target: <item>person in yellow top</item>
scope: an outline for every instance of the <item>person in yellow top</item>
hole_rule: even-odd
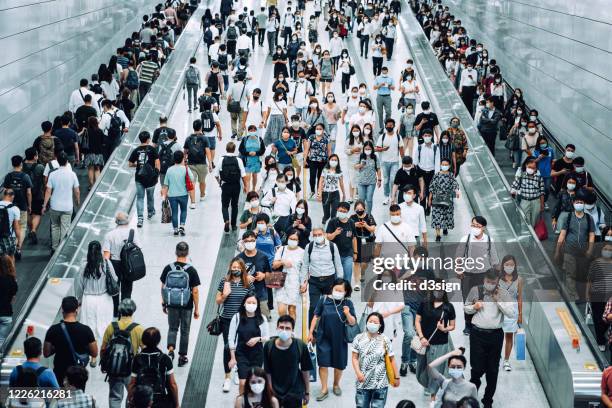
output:
[[[105,361],[105,352],[113,353],[121,349],[117,346],[122,342],[115,334],[116,327],[123,332],[129,332],[129,340],[132,350],[132,354],[130,361],[125,360],[125,364],[119,364],[115,363],[113,368],[111,361],[105,366],[102,362],[102,369],[106,371],[108,377],[109,387],[109,408],[121,408],[124,392],[130,380],[131,368],[131,359],[140,352],[143,347],[142,341],[143,327],[133,321],[132,317],[136,310],[136,304],[132,299],[127,298],[122,300],[118,306],[119,320],[108,325],[104,333],[100,352],[103,357],[101,361]],[[126,373],[122,373],[121,365],[126,365]],[[115,336],[115,342],[112,341]]]

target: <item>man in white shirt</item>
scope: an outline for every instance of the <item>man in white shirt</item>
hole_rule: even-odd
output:
[[[235,138],[244,133],[243,113],[246,108],[250,96],[250,92],[247,86],[247,80],[244,73],[238,73],[235,78],[235,82],[231,85],[227,95],[228,111],[232,102],[239,102],[239,111],[235,112],[230,112],[232,134],[232,138]]]
[[[88,79],[80,79],[80,87],[72,92],[69,101],[69,110],[73,113],[75,113],[77,109],[81,106],[85,104],[84,97],[85,99],[85,95],[90,94],[95,101],[96,99],[94,93],[89,90],[88,85]],[[99,109],[95,104],[93,104],[96,110],[100,115]]]
[[[381,164],[383,175],[385,201],[382,203],[386,206],[389,202],[389,198],[393,185],[394,178],[399,166],[399,160],[404,156],[403,143],[401,143],[399,134],[395,130],[395,120],[390,118],[385,121],[385,129],[383,133],[377,141],[375,149],[380,155]]]
[[[426,247],[427,245],[427,228],[424,211],[423,207],[415,202],[416,194],[415,187],[411,185],[406,185],[403,190],[403,195],[404,201],[399,205],[401,210],[402,221],[408,224],[413,232],[417,242]]]
[[[278,219],[275,223],[275,229],[280,232],[285,230],[283,227],[285,226],[289,218],[294,211],[297,203],[296,195],[293,191],[287,188],[287,180],[285,174],[279,174],[276,179],[276,186],[269,190],[263,197],[261,201],[261,206],[271,208],[272,217]]]
[[[298,72],[298,80],[290,83],[288,95],[289,99],[289,105],[293,105],[296,114],[300,115],[301,118],[304,118],[304,114],[308,107],[310,98],[314,93],[311,82],[310,81],[306,81],[304,71]]]
[[[130,124],[129,120],[123,111],[117,108],[108,100],[104,100],[102,103],[103,113],[100,118],[99,127],[106,136],[105,145],[105,159],[106,161],[114,149],[116,147],[121,143],[122,135],[128,132]],[[113,118],[117,117],[122,124],[117,129],[113,124]]]
[[[474,104],[474,99],[476,92],[476,88],[478,81],[478,74],[471,63],[468,63],[466,69],[462,70],[460,80],[459,88],[459,92],[464,103],[471,115],[473,116]]]
[[[65,153],[61,152],[57,158],[60,167],[49,174],[42,210],[44,216],[48,202],[50,206],[51,238],[52,253],[56,250],[69,228],[74,208],[74,202],[78,207],[80,204],[80,195],[79,182],[77,176],[67,165],[68,161]]]
[[[430,129],[424,131],[423,136],[424,143],[415,145],[414,147],[413,156],[414,164],[417,168],[419,176],[423,178],[423,188],[420,193],[420,203],[424,206],[426,215],[429,215],[431,205],[427,201],[427,197],[429,197],[429,188],[432,180],[435,173],[440,171],[440,155],[439,146],[431,141],[434,139]]]
[[[240,194],[241,180],[242,182],[242,191],[246,194],[247,179],[245,169],[242,160],[236,154],[236,145],[232,142],[228,142],[226,146],[226,154],[221,159],[218,166],[216,166],[213,173],[221,188],[221,202],[222,214],[224,222],[224,229],[225,233],[229,233],[231,227],[232,231],[237,230],[238,202]],[[231,205],[231,222],[229,211]]]
[[[0,208],[8,213],[8,234],[0,237],[0,255],[6,255],[14,260],[15,253],[21,250],[20,242],[22,242],[21,236],[26,231],[22,231],[20,223],[20,209],[12,202],[14,201],[15,193],[12,188],[5,188],[3,191],[3,198],[0,202]]]
[[[221,40],[219,35],[215,36],[214,37],[214,43],[209,47],[208,48],[208,53],[209,61],[216,61],[218,57],[219,48],[221,44]]]
[[[390,220],[377,227],[374,252],[374,257],[384,256],[393,257],[397,254],[402,254],[407,250],[413,248],[416,243],[414,232],[408,224],[402,221],[401,210],[398,204],[392,204],[389,208]],[[383,244],[396,244],[394,245],[386,245],[383,252]]]
[[[247,130],[250,125],[258,127],[258,132],[261,136],[267,116],[268,107],[264,102],[261,96],[261,88],[254,88],[251,96],[243,113],[243,122]]]
[[[242,57],[248,58],[251,50],[251,36],[247,35],[246,31],[241,30],[241,33],[237,40],[236,47],[239,56],[244,56]]]

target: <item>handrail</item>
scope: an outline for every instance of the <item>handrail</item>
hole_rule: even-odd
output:
[[[197,52],[201,42],[199,19],[204,10],[197,10],[191,17],[198,15],[196,19],[191,18],[178,39],[173,51],[160,71],[159,76],[142,102],[133,119],[129,131],[124,137],[122,143],[112,153],[106,165],[79,209],[65,237],[47,264],[16,318],[10,331],[0,349],[0,360],[4,357],[6,352],[13,343],[49,278],[56,277],[65,277],[77,271],[81,260],[82,251],[89,241],[83,238],[89,236],[94,239],[100,239],[103,235],[103,227],[111,223],[115,213],[119,209],[130,211],[135,197],[135,189],[132,172],[128,170],[127,163],[132,149],[139,144],[137,135],[152,125],[151,119],[157,119],[160,113],[166,113],[172,111],[182,91],[181,79],[189,60],[186,56],[192,56],[191,48]],[[179,52],[182,58],[177,60]],[[96,204],[96,208],[89,208]],[[167,86],[172,84],[180,86]]]

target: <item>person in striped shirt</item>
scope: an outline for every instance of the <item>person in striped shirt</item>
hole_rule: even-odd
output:
[[[142,101],[150,89],[154,80],[157,76],[159,72],[159,66],[157,62],[153,58],[151,54],[147,54],[146,60],[142,61],[141,62],[138,69],[139,79],[139,90],[141,101]]]

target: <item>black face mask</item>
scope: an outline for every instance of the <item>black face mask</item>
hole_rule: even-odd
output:
[[[365,210],[356,210],[355,213],[359,216],[363,216],[365,214]]]
[[[386,130],[389,132],[393,132],[394,128],[392,127],[386,127]]]

